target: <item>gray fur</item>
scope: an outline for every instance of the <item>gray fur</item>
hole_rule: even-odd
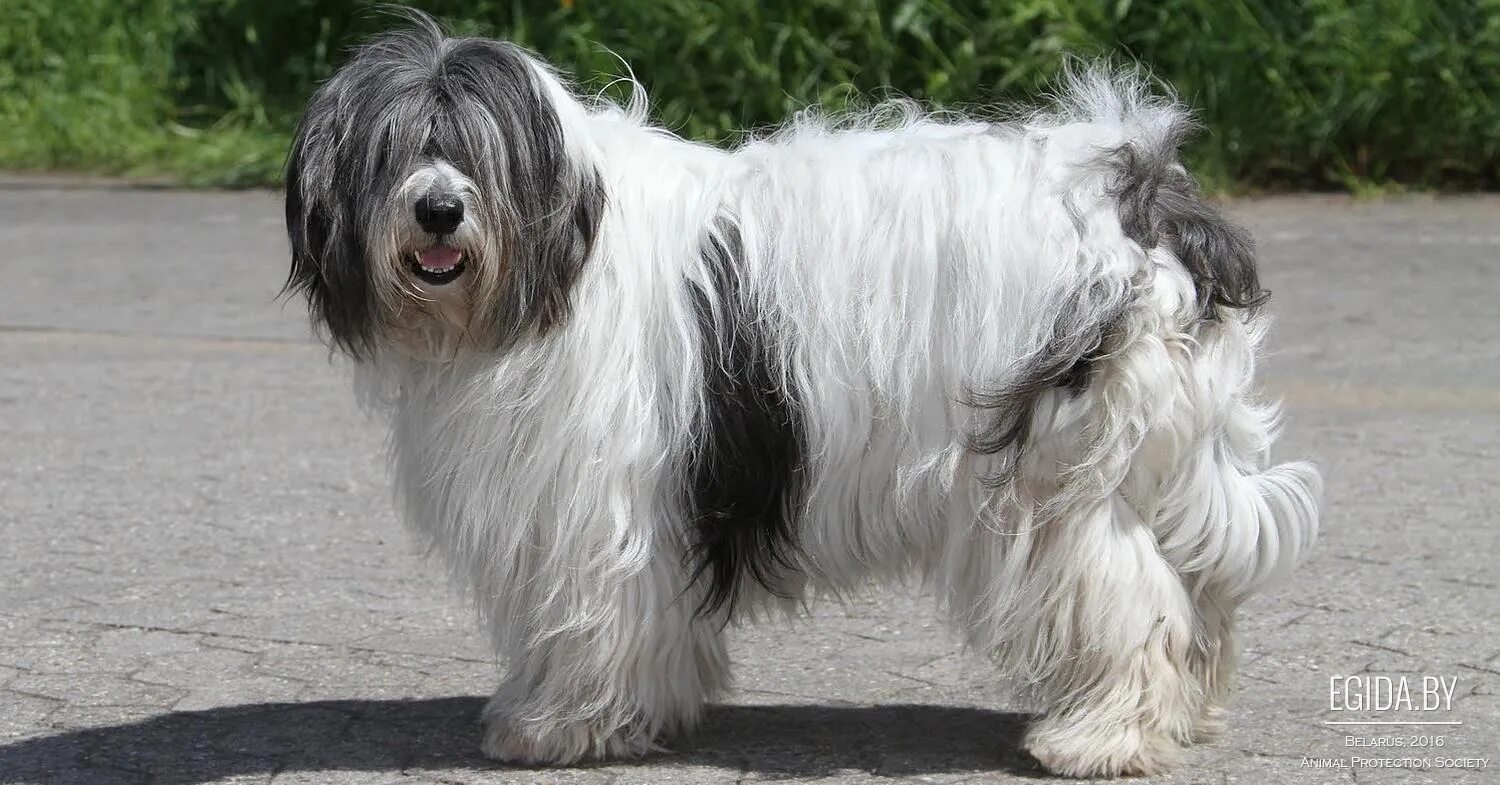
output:
[[[1269,300],[1269,293],[1260,286],[1251,237],[1200,198],[1196,181],[1176,159],[1177,148],[1193,129],[1188,123],[1178,123],[1158,146],[1148,147],[1132,144],[1116,150],[1113,159],[1118,169],[1116,187],[1121,225],[1126,235],[1148,250],[1164,242],[1194,278],[1201,315],[1206,319],[1218,319],[1220,308],[1255,308]]]

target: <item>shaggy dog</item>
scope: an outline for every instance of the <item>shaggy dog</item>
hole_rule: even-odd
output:
[[[1319,477],[1309,464],[1268,464],[1277,410],[1251,395],[1263,300],[1248,237],[1202,201],[1176,155],[1191,119],[1174,101],[1151,96],[1140,76],[1094,69],[1074,73],[1049,107],[999,120],[926,113],[905,101],[837,121],[808,115],[731,151],[686,141],[648,122],[642,99],[626,107],[580,96],[535,55],[504,41],[448,37],[426,17],[414,24],[363,46],[310,101],[289,157],[285,208],[293,258],[288,287],[303,294],[331,342],[355,361],[362,399],[389,417],[395,485],[406,520],[438,550],[476,601],[508,673],[485,710],[484,752],[500,760],[542,765],[647,753],[660,740],[692,728],[730,679],[725,624],[883,580],[920,579],[966,641],[1032,690],[1041,709],[1023,743],[1051,772],[1079,776],[1156,773],[1218,730],[1235,658],[1233,613],[1251,593],[1294,566],[1316,536]]]

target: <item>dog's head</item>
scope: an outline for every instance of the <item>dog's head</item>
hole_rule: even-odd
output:
[[[499,351],[566,318],[570,286],[590,252],[605,202],[598,174],[576,150],[578,105],[540,61],[513,44],[483,39],[449,38],[428,18],[414,14],[412,28],[386,35],[364,46],[313,96],[297,129],[286,170],[286,218],[292,257],[287,290],[302,292],[334,345],[360,359],[386,346],[420,357],[441,358],[463,350]]]

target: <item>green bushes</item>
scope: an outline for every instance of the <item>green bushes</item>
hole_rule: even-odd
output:
[[[751,0],[430,1],[416,4],[443,17],[459,32],[509,37],[536,49],[593,89],[604,89],[626,61],[649,89],[657,118],[685,135],[717,140],[772,123],[811,101],[838,108],[893,91],[952,107],[1032,96],[1070,53],[1140,60],[1181,91],[1212,130],[1189,150],[1195,165],[1213,184],[1243,188],[1354,188],[1391,185],[1454,189],[1500,186],[1500,0]],[[394,22],[359,0],[14,0],[0,41],[0,167],[81,169],[171,175],[188,182],[245,185],[275,182],[294,117],[311,89],[331,72],[348,45]]]

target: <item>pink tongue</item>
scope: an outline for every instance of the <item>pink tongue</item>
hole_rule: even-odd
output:
[[[443,271],[455,267],[461,260],[461,252],[454,248],[442,246],[435,246],[420,253],[419,262],[422,267],[433,270]]]

